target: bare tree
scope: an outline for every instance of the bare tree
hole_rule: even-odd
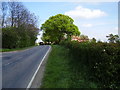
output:
[[[6,14],[7,14],[7,3],[6,2],[2,2],[2,8],[1,6],[2,14],[2,27],[4,27]]]
[[[4,21],[2,22],[6,24],[6,28],[3,28],[3,38],[8,38],[3,40],[4,42],[3,47],[7,48],[10,47],[14,48],[15,47],[24,47],[32,45],[36,44],[35,43],[36,37],[38,33],[39,28],[38,30],[37,25],[37,19],[35,15],[29,11],[28,10],[21,2],[9,2],[7,3],[8,8],[7,13],[6,12],[3,16],[7,15],[5,16],[7,17],[3,17],[6,19],[2,20]],[[9,37],[13,36],[14,39],[12,39],[7,37],[6,36],[5,34],[7,34],[7,36],[11,36]],[[11,39],[11,41],[14,40],[12,41],[16,44],[14,44],[8,41],[10,41],[10,40]],[[6,45],[6,42],[9,42],[9,44],[7,43]],[[2,10],[5,11],[5,9]],[[3,6],[5,6],[4,4]],[[7,45],[9,46],[6,46]]]

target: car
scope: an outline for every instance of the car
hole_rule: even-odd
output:
[[[39,45],[44,45],[44,43],[43,42],[39,42]]]

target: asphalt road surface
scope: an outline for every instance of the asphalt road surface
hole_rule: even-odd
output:
[[[26,50],[11,52],[6,52],[2,54],[2,88],[26,88],[35,72],[38,67],[38,66],[43,58],[50,47],[51,46],[45,45],[41,46],[37,46]]]

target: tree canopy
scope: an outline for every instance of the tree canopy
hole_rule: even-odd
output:
[[[69,38],[73,35],[80,35],[80,31],[79,31],[77,26],[73,24],[74,20],[70,17],[65,15],[59,14],[56,15],[51,17],[47,20],[46,20],[44,24],[42,24],[41,29],[42,31],[43,29],[43,35],[42,40],[45,42],[59,43],[61,40],[65,39],[65,35],[67,39],[68,38]]]
[[[80,39],[86,40],[84,39],[89,39],[87,35],[80,35]]]
[[[2,2],[2,6],[1,8],[2,12],[2,16],[1,20],[2,24],[2,48],[20,48],[24,47],[31,46],[35,45],[35,42],[37,38],[37,36],[39,29],[37,27],[37,17],[33,14],[35,13],[31,13],[21,2]]]

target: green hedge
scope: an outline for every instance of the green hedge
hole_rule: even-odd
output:
[[[92,77],[92,79],[90,79],[100,83],[102,85],[98,87],[107,88],[120,88],[120,73],[119,75],[120,69],[120,44],[110,43],[93,43],[87,42],[81,43],[74,41],[70,42],[64,41],[66,42],[62,42],[62,46],[63,45],[68,48],[69,48],[70,52],[75,59],[74,60],[76,63],[77,66],[79,62],[83,64],[84,65],[86,65],[90,72],[90,77]]]

